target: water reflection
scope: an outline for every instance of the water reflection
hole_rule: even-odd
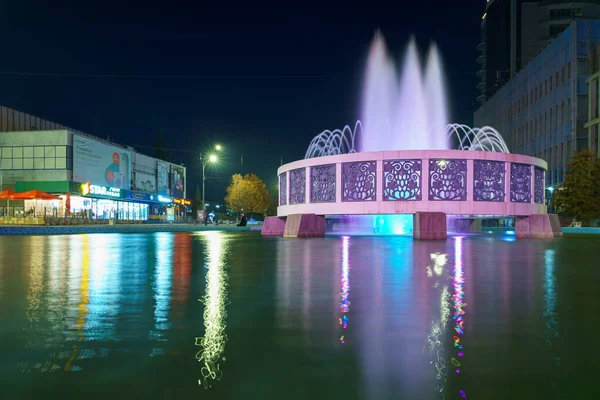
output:
[[[432,321],[430,331],[427,337],[426,346],[430,355],[430,363],[434,366],[437,383],[434,390],[440,393],[444,390],[444,384],[446,380],[447,372],[447,365],[446,361],[443,341],[444,337],[450,317],[450,294],[446,283],[447,277],[444,273],[448,258],[446,253],[435,252],[430,254],[431,265],[427,266],[425,270],[428,278],[435,280],[431,285],[435,292],[439,291],[439,319]]]
[[[205,331],[203,337],[197,337],[195,344],[201,348],[196,355],[196,359],[202,364],[201,373],[198,383],[207,388],[211,386],[211,381],[219,381],[223,375],[220,365],[220,361],[226,361],[225,357],[220,358],[224,352],[227,339],[226,330],[226,311],[228,276],[226,269],[225,257],[227,249],[227,242],[222,231],[212,231],[199,234],[206,246],[206,294],[201,300],[204,304],[204,312],[203,316]]]
[[[81,269],[79,298],[78,313],[75,326],[77,337],[77,342],[72,347],[72,349],[68,359],[64,367],[64,371],[71,371],[79,368],[72,366],[78,356],[80,351],[80,346],[79,342],[85,341],[85,334],[84,329],[88,312],[89,294],[89,289],[88,285],[89,281],[89,240],[88,235],[82,235],[81,240]]]
[[[349,320],[348,315],[350,308],[349,293],[350,295],[350,261],[349,257],[350,237],[344,236],[342,239],[342,263],[341,280],[340,284],[341,288],[340,299],[340,308],[341,316],[339,320],[339,323],[344,330],[347,329]],[[345,334],[343,330],[340,340],[341,344],[345,344]]]
[[[66,325],[67,311],[69,302],[68,289],[68,258],[69,242],[60,236],[52,236],[48,237],[49,249],[49,262],[46,266],[48,273],[48,281],[46,293],[44,297],[44,301],[48,310],[52,310],[52,312],[46,313],[46,319],[50,325],[52,331],[51,336],[48,340],[49,345],[62,344],[64,337],[63,327]],[[65,353],[64,358],[69,358]]]
[[[29,236],[30,247],[39,249],[39,251],[31,252],[27,254],[26,265],[29,265],[29,273],[28,275],[29,281],[27,298],[28,306],[26,313],[26,317],[29,322],[36,323],[40,323],[40,312],[42,300],[42,296],[45,285],[44,276],[45,278],[45,261],[46,251],[45,247],[47,242],[42,236]]]
[[[434,242],[418,242],[411,239],[358,237],[297,240],[278,238],[269,241],[240,232],[208,232],[196,235],[174,234],[88,235],[0,238],[0,376],[4,377],[0,391],[14,390],[20,393],[3,399],[37,398],[81,385],[92,389],[93,397],[174,398],[197,395],[210,385],[212,398],[239,398],[248,391],[260,398],[428,399],[499,398],[597,398],[571,389],[593,386],[597,352],[591,344],[598,331],[597,270],[590,241],[489,240],[470,236]],[[160,360],[149,357],[149,352],[165,354]],[[191,357],[196,349],[198,361]]]
[[[173,269],[173,258],[174,236],[170,233],[155,233],[156,258],[154,278],[152,284],[154,303],[154,329],[150,335],[152,339],[159,341],[165,341],[165,331],[169,330],[171,326],[169,318]]]
[[[89,279],[89,287],[92,294],[89,299],[89,312],[86,330],[87,334],[86,340],[105,341],[118,339],[116,328],[116,321],[121,312],[122,297],[126,294],[121,292],[120,287],[123,260],[122,255],[122,244],[115,240],[119,236],[114,234],[108,235],[97,234],[84,237],[84,240],[94,241],[90,251],[84,244],[84,263],[89,263],[90,268]],[[90,349],[90,357],[94,351]]]
[[[545,250],[544,259],[544,300],[545,306],[543,315],[545,322],[544,336],[547,344],[553,352],[559,335],[558,317],[556,309],[556,289],[555,266],[555,249],[549,249]],[[560,364],[560,357],[554,355],[554,361],[558,367]]]
[[[455,373],[459,374],[463,372],[464,340],[463,341],[464,329],[464,317],[466,304],[464,301],[464,282],[463,259],[463,237],[454,237],[455,259],[455,265],[453,279],[454,293],[452,296],[454,312],[453,319],[454,331],[455,335],[453,336],[454,348],[453,356],[450,360],[455,368]],[[467,397],[463,388],[459,388],[459,393],[461,397]]]
[[[191,272],[192,274],[192,237],[187,233],[179,232],[174,234],[175,245],[173,249],[174,253],[173,256],[174,260],[173,271],[173,282],[171,315],[171,319],[174,327],[178,329],[186,328],[185,321],[186,312],[189,299]]]

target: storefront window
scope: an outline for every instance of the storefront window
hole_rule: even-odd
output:
[[[96,199],[73,196],[71,199],[71,216],[88,217],[88,213],[91,213],[90,217],[94,219],[108,219],[131,220],[148,220],[149,205],[145,204],[122,201],[118,201],[106,199]]]

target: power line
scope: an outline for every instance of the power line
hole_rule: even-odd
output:
[[[197,151],[180,149],[169,148],[157,147],[150,146],[136,145],[130,145],[131,147],[136,148],[141,148],[157,150],[170,151],[180,152],[197,153]]]
[[[0,71],[0,75],[21,76],[56,77],[91,78],[124,79],[161,79],[184,80],[197,80],[220,79],[333,79],[331,78],[346,79],[355,77],[348,75],[259,75],[130,75],[108,74],[74,73],[60,73],[38,72],[27,72],[5,71]]]

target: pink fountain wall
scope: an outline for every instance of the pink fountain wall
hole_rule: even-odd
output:
[[[522,155],[491,152],[451,150],[404,150],[400,151],[366,152],[322,157],[301,160],[283,165],[278,170],[280,186],[280,204],[278,208],[278,216],[283,217],[294,214],[338,215],[399,214],[414,214],[418,212],[443,212],[447,214],[466,215],[491,215],[524,216],[535,214],[545,214],[547,210],[544,201],[544,187],[543,182],[548,163],[540,159]],[[420,181],[421,195],[420,200],[384,200],[384,161],[421,160],[421,170]],[[436,160],[435,169],[440,159],[450,163],[453,159],[466,162],[466,178],[462,184],[464,199],[430,200],[429,167],[429,160]],[[480,201],[474,199],[474,164],[476,160],[498,161],[504,163],[504,195],[501,201]],[[371,196],[365,200],[343,199],[343,188],[353,186],[364,187],[365,181],[354,181],[350,173],[343,174],[343,170],[366,162],[365,167],[374,175],[375,189]],[[312,167],[332,165],[331,172],[335,167],[335,175],[323,176],[321,189],[327,185],[331,190],[331,196],[335,190],[335,200],[331,202],[314,202],[311,175]],[[512,172],[511,164],[516,164],[514,170],[529,171],[529,202],[511,201],[511,175],[515,180],[514,188],[522,190],[525,179]],[[440,188],[436,186],[434,198],[440,193],[444,197],[446,192],[437,192]],[[536,188],[536,168],[541,175]],[[327,178],[331,179],[329,187],[326,183]],[[433,183],[440,184],[440,178]]]

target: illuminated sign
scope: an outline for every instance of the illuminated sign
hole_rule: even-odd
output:
[[[128,196],[127,197],[132,199],[135,200],[151,202],[155,202],[156,200],[156,195],[147,193],[139,192],[128,192]]]
[[[183,205],[191,205],[191,201],[186,199],[182,199],[176,198],[172,201],[176,204]]]
[[[158,195],[158,201],[162,203],[172,203],[173,201],[173,199],[169,197],[160,195]]]
[[[117,198],[121,198],[121,189],[112,187],[101,186],[97,185],[90,185],[88,181],[87,183],[81,185],[81,191],[83,195],[112,197]]]
[[[89,181],[87,182],[82,184],[81,187],[81,193],[84,195],[88,195],[90,192],[90,183]]]

